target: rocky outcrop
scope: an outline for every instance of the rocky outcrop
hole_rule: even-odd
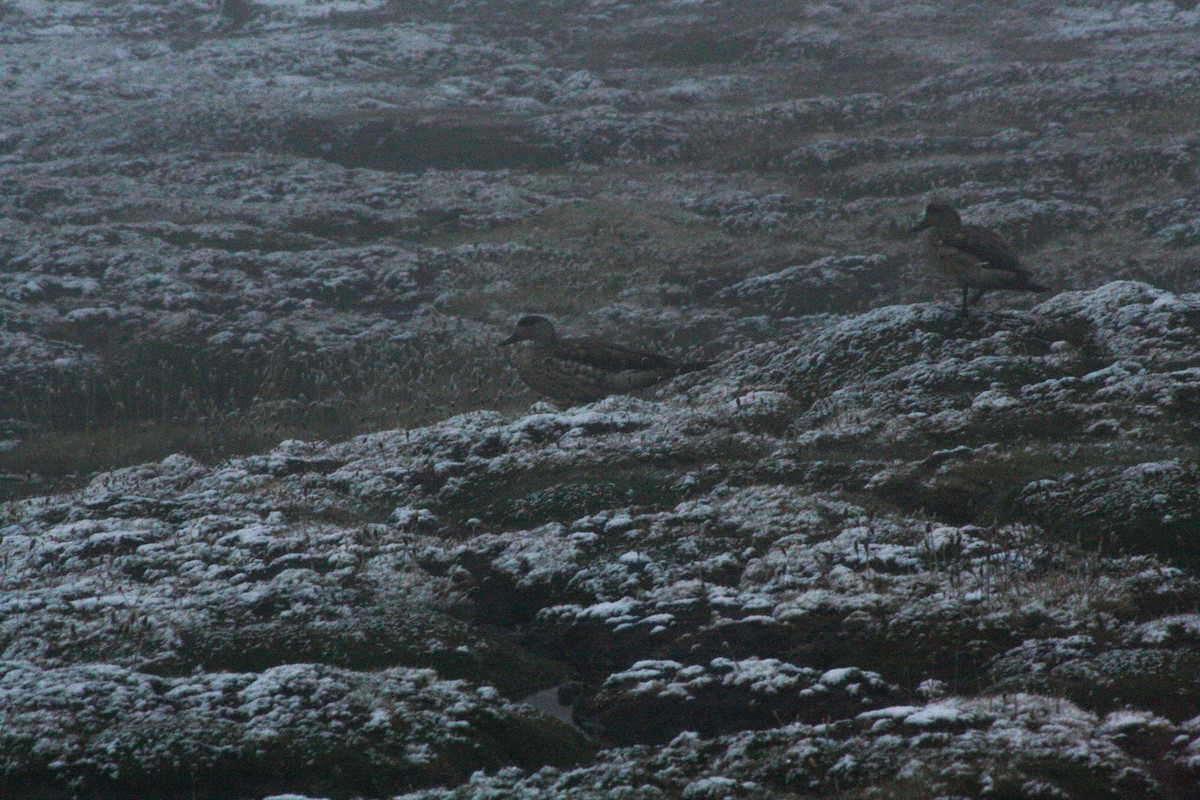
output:
[[[8,797],[59,797],[126,792],[156,796],[185,795],[199,790],[219,796],[267,792],[301,784],[314,791],[384,793],[405,786],[461,781],[477,769],[517,762],[529,766],[570,763],[588,754],[588,745],[567,726],[537,717],[527,708],[505,703],[490,686],[474,688],[439,679],[432,670],[390,669],[371,674],[306,664],[275,667],[256,673],[209,673],[195,677],[162,678],[103,663],[43,670],[27,662],[0,663],[0,696],[4,700],[6,724],[0,742],[8,767],[5,784]]]
[[[861,785],[882,779],[945,787],[939,759],[964,764],[957,792],[1001,774],[1024,786],[1083,737],[1111,754],[1058,778],[1067,794],[1187,796],[1186,722],[1199,711],[1186,612],[1200,597],[1187,542],[1196,453],[1187,403],[1170,401],[1199,349],[1198,298],[1117,283],[1053,299],[1027,312],[898,306],[834,320],[778,342],[748,348],[706,372],[674,380],[656,401],[619,397],[564,411],[540,406],[522,416],[476,411],[421,429],[382,431],[335,444],[296,441],[209,467],[183,456],[97,476],[81,492],[9,503],[3,535],[9,607],[0,642],[17,675],[67,675],[96,665],[148,687],[200,680],[245,681],[295,668],[354,682],[391,670],[413,670],[466,692],[497,691],[512,699],[572,676],[581,683],[574,720],[608,746],[632,746],[581,773],[601,782],[615,764],[641,764],[640,743],[670,743],[667,753],[754,747],[747,770],[767,769],[775,741],[822,738],[812,776],[767,786]],[[556,764],[585,757],[573,734],[525,711],[510,749],[489,750],[492,731],[463,731],[478,759],[437,770],[428,782],[452,781],[479,766]],[[17,754],[13,774],[38,775],[45,784],[116,788],[155,760],[131,761],[116,774]],[[1037,759],[978,736],[1047,713],[1071,717]],[[302,774],[286,781],[246,755],[235,771],[249,785],[341,794]],[[387,760],[364,762],[360,792],[376,794],[421,782]],[[910,770],[891,771],[901,752],[944,728],[948,737]],[[880,764],[842,775],[844,752],[878,747]],[[504,773],[469,786],[554,787]],[[538,736],[564,742],[562,750],[526,757]],[[286,719],[306,732],[335,725],[323,716]],[[1144,733],[1112,720],[1119,714],[1144,714]],[[1172,461],[1147,463],[1147,452],[1170,442]],[[19,716],[12,737],[39,737]]]
[[[662,748],[629,748],[610,752],[605,762],[584,770],[543,770],[527,776],[515,771],[489,776],[478,775],[461,788],[404,795],[405,800],[444,800],[476,797],[490,793],[517,798],[602,797],[614,787],[654,787],[663,793],[692,798],[772,798],[789,793],[821,795],[854,792],[865,786],[893,793],[983,795],[1000,790],[1024,797],[1043,791],[1069,797],[1133,798],[1163,796],[1163,783],[1170,781],[1185,794],[1195,773],[1181,767],[1168,776],[1152,776],[1118,744],[1159,742],[1169,728],[1163,719],[1150,715],[1116,714],[1098,718],[1065,702],[1012,694],[1002,699],[940,701],[924,705],[895,706],[861,714],[852,720],[816,725],[790,724],[771,730],[704,739],[684,733]],[[1181,744],[1176,752],[1181,757],[1192,749]]]

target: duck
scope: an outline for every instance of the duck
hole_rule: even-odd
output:
[[[499,342],[499,346],[522,344],[516,351],[513,359],[518,373],[526,385],[536,393],[561,404],[580,404],[592,402],[611,395],[628,393],[653,386],[670,378],[704,369],[712,365],[715,361],[681,361],[665,355],[631,349],[592,337],[569,338],[560,336],[549,319],[540,315],[526,315],[519,319],[512,335]]]
[[[915,233],[926,230],[926,252],[931,264],[955,280],[962,292],[961,312],[965,314],[989,290],[1027,291],[1041,293],[1050,290],[1038,282],[1023,268],[1013,247],[996,231],[982,226],[964,223],[958,211],[949,203],[935,199],[927,205],[923,218],[909,233]]]

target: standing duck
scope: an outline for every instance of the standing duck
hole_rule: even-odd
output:
[[[963,223],[959,213],[949,203],[934,201],[926,206],[924,218],[909,232],[929,231],[926,235],[927,254],[931,263],[956,281],[962,290],[962,313],[978,301],[986,291],[994,289],[1039,292],[1050,291],[1040,284],[1020,265],[1018,257],[1009,243],[995,231],[981,226]]]

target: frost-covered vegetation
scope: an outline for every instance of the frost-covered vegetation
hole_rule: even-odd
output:
[[[287,2],[280,0],[52,3],[0,2],[0,629],[0,796],[19,798],[689,798],[1200,798],[1200,134],[1200,11],[1187,2],[957,3],[643,2]],[[533,401],[496,345],[525,312],[545,313],[563,328],[718,364],[649,392],[567,409]],[[906,232],[934,194],[1007,237],[1052,297],[990,297],[965,316]],[[571,723],[539,710],[557,690]]]

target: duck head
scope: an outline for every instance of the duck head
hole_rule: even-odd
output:
[[[942,229],[954,229],[962,225],[961,217],[953,206],[943,201],[932,201],[926,207],[924,216],[918,224],[910,229],[909,233],[915,233],[930,227],[936,227]]]
[[[499,346],[509,345],[522,341],[531,341],[541,343],[553,343],[559,338],[551,322],[545,317],[538,315],[527,315],[518,320],[514,333],[499,343]]]

